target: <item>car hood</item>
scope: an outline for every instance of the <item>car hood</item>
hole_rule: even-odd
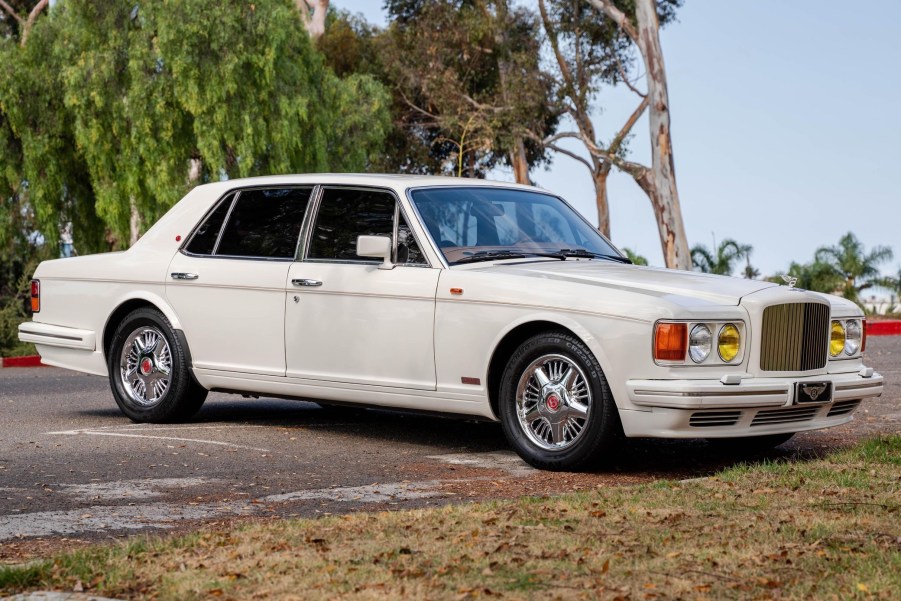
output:
[[[775,283],[687,271],[622,264],[601,260],[569,260],[563,261],[534,260],[486,264],[472,266],[472,270],[498,272],[516,276],[573,283],[602,288],[611,288],[654,296],[667,297],[678,304],[678,297],[689,299],[699,299],[713,304],[726,305],[738,305],[742,297],[767,288],[778,287]]]

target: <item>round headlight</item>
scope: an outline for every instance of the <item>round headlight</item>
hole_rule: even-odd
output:
[[[856,320],[848,320],[845,324],[846,342],[845,340],[844,351],[849,356],[857,353],[861,345],[862,334],[860,322]]]
[[[699,324],[692,328],[689,339],[689,354],[692,360],[696,363],[701,363],[708,357],[711,351],[711,347],[712,337],[709,328],[703,324]]]
[[[720,330],[718,336],[718,353],[720,358],[724,361],[728,363],[732,361],[738,356],[740,349],[740,334],[738,328],[733,324],[730,323],[723,326]]]
[[[831,357],[837,357],[842,353],[845,347],[846,338],[845,329],[840,321],[833,321],[831,325],[829,350]]]

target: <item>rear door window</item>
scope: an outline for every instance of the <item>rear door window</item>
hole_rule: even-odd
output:
[[[224,256],[275,259],[291,259],[295,257],[302,222],[313,190],[313,186],[305,187],[242,190],[234,203],[215,251],[215,256]]]

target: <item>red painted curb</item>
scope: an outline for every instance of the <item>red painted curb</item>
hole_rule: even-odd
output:
[[[887,320],[883,321],[867,321],[867,336],[892,335],[901,335],[901,320]]]
[[[42,364],[40,356],[34,355],[36,356],[13,357],[0,359],[0,363],[4,368],[19,367],[45,367],[46,365]]]

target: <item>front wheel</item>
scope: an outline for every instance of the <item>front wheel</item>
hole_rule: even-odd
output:
[[[162,423],[188,420],[199,410],[206,398],[207,391],[198,384],[190,373],[185,351],[179,342],[168,320],[155,309],[141,308],[129,313],[115,331],[108,355],[108,367],[112,392],[118,406],[125,415],[136,422]]]
[[[538,468],[561,471],[582,469],[604,458],[604,454],[622,433],[616,406],[601,368],[594,356],[581,340],[569,334],[549,332],[537,335],[525,341],[512,355],[503,374],[500,392],[500,417],[505,434],[511,445],[524,460]]]

